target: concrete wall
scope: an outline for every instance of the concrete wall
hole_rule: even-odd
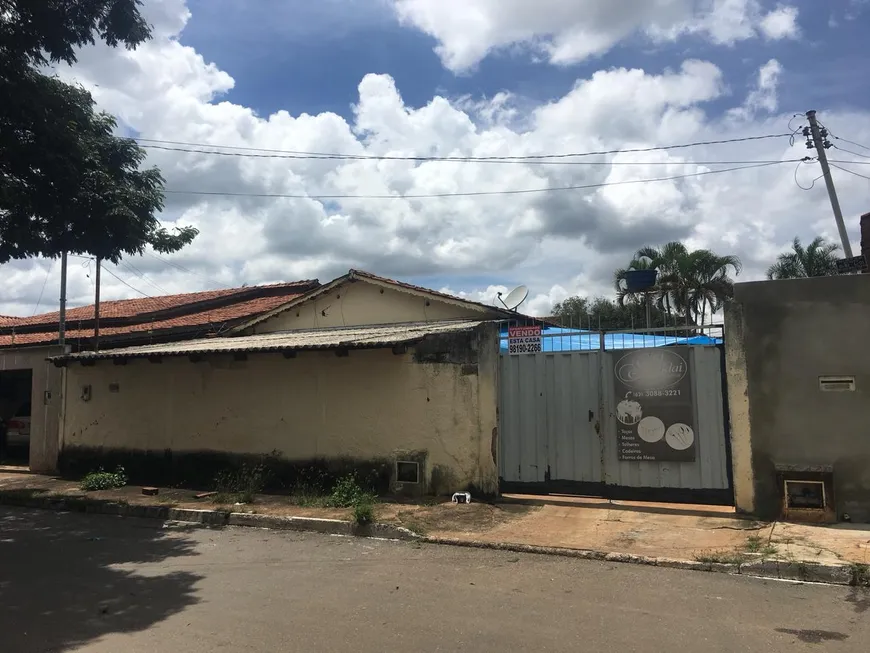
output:
[[[772,517],[780,511],[780,489],[776,481],[775,465],[793,465],[799,467],[833,465],[837,514],[848,513],[855,520],[870,521],[870,274],[737,284],[733,301],[726,311],[726,353],[736,505],[738,509]],[[855,377],[855,392],[821,392],[819,376],[848,375]]]
[[[32,373],[31,405],[32,409],[29,462],[31,470],[39,472],[54,472],[57,464],[59,435],[59,424],[62,402],[61,386],[63,371],[48,362],[47,357],[61,354],[61,348],[31,347],[0,350],[0,370],[29,369]]]
[[[265,333],[301,329],[435,321],[466,318],[477,319],[493,319],[497,316],[444,301],[420,296],[391,288],[386,288],[361,280],[356,280],[343,285],[326,294],[317,297],[254,326],[248,333]]]
[[[237,361],[227,355],[214,355],[194,364],[185,357],[164,358],[161,365],[137,358],[122,366],[101,360],[89,368],[73,362],[67,369],[69,394],[64,423],[63,451],[121,449],[133,451],[220,452],[235,454],[267,454],[277,449],[288,462],[348,457],[363,461],[394,458],[401,452],[425,452],[427,479],[445,486],[431,489],[446,491],[471,484],[487,492],[497,492],[497,464],[492,455],[497,424],[498,327],[488,323],[471,332],[434,337],[401,355],[390,349],[352,350],[347,357],[338,357],[334,351],[299,352],[296,358],[286,359],[279,353],[250,354],[247,361]],[[90,385],[90,401],[81,399],[81,388]]]

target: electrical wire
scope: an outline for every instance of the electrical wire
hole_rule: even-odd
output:
[[[159,256],[155,253],[148,251],[146,253],[154,258],[178,269],[182,271],[201,278],[215,285],[225,288],[230,288],[226,284],[218,282],[215,280],[189,269],[177,263]]]
[[[864,175],[843,167],[835,164],[831,163],[831,167],[833,167],[861,178],[865,179],[870,180],[870,176]]]
[[[485,162],[504,161],[502,162],[520,163],[541,160],[566,159],[602,155],[648,152],[687,148],[701,146],[744,142],[786,137],[790,137],[791,133],[780,133],[727,139],[704,141],[653,147],[606,150],[572,153],[504,156],[471,157],[404,156],[349,154],[257,148],[139,138],[132,139],[148,148],[234,156],[246,156],[272,158],[325,159],[352,160],[389,160],[422,161]],[[245,152],[261,152],[286,156],[275,157],[252,154],[235,154],[228,152],[193,150],[186,150],[175,147],[169,149],[168,145],[200,148],[205,147]]]
[[[393,157],[356,157],[348,155],[334,156],[304,156],[292,154],[265,154],[230,152],[181,148],[161,146],[143,145],[144,148],[168,151],[230,157],[269,159],[358,161],[376,159],[433,162],[496,164],[548,165],[625,166],[650,165],[677,165],[683,163],[699,165],[736,165],[760,163],[773,163],[778,161],[772,160],[714,161],[589,161],[575,161],[540,159],[495,159],[447,157],[441,158]],[[582,154],[568,156],[588,156]]]
[[[153,297],[136,288],[115,274],[109,269],[104,265],[101,264],[102,269],[117,280],[132,290],[143,296],[147,298],[153,298]]]
[[[531,194],[549,192],[589,189],[632,184],[668,181],[767,167],[787,163],[795,163],[805,160],[810,160],[808,156],[801,159],[793,159],[714,170],[663,177],[568,186],[531,189],[523,189],[496,191],[481,191],[401,195],[358,195],[350,194],[344,195],[332,194],[326,195],[294,194],[246,193],[219,191],[191,191],[172,189],[166,189],[163,193],[214,196],[300,199],[323,200],[348,199],[422,199],[456,197],[468,197]]]
[[[31,317],[35,316],[37,313],[47,285],[48,280],[54,264],[54,260],[52,259],[47,269],[43,284],[37,300],[36,305],[32,314]]]
[[[166,295],[170,294],[169,292],[151,280],[143,273],[131,263],[122,260],[119,265],[122,265],[134,274],[159,291]]]
[[[800,126],[793,130],[791,126],[793,119],[797,117],[802,117],[805,115],[800,113],[796,113],[789,119],[787,127],[792,132],[789,136],[789,145],[793,146],[795,142],[795,135],[803,129],[803,126]]]
[[[824,177],[824,174],[820,175],[813,180],[809,187],[803,187],[798,180],[797,175],[798,171],[803,164],[808,162],[804,161],[800,161],[795,168],[794,173],[794,180],[796,185],[802,190],[807,191],[811,190],[814,186],[815,182]]]
[[[835,135],[829,131],[829,132],[833,138],[861,148],[870,151],[870,147],[861,144]]]
[[[863,158],[870,159],[870,155],[860,153],[855,151],[840,147],[836,144],[832,144],[832,147],[838,150]]]

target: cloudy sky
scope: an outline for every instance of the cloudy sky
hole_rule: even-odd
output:
[[[789,133],[805,124],[802,114],[812,108],[837,138],[828,156],[844,168],[870,177],[870,151],[842,140],[870,146],[870,90],[863,72],[870,68],[866,39],[870,0],[318,0],[144,0],[143,11],[153,26],[154,39],[133,52],[99,46],[80,51],[78,65],[57,72],[89,88],[102,108],[118,116],[124,134],[157,141],[223,146],[220,151],[260,156],[229,156],[150,149],[149,161],[163,170],[168,193],[163,221],[199,227],[201,234],[193,246],[175,256],[133,258],[103,275],[103,298],[112,299],[306,278],[328,280],[354,267],[491,302],[500,286],[530,285],[529,312],[542,314],[565,296],[610,294],[612,274],[638,247],[674,240],[741,256],[746,268],[740,279],[756,279],[794,237],[838,236],[822,181],[816,164],[793,163],[808,154],[803,139],[782,137],[715,145],[514,163],[410,161],[400,157],[522,157],[644,148]],[[57,309],[59,263],[32,259],[1,266],[0,314],[26,315]],[[836,168],[834,175],[854,247],[859,214],[870,210],[870,180]],[[70,294],[73,305],[92,302],[93,263],[70,259]],[[384,159],[266,158],[294,152],[350,154]],[[777,162],[769,166],[714,173],[754,162]],[[644,183],[617,183],[681,175],[678,179]]]

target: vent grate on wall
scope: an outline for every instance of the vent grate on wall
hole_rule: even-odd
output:
[[[798,480],[784,480],[784,486],[786,505],[786,509],[796,509],[825,510],[826,506],[826,499],[824,481]]]
[[[418,462],[412,461],[396,461],[396,481],[399,483],[403,483],[418,484],[420,481],[420,466]]]

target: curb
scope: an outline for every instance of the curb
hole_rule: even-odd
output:
[[[313,532],[323,534],[368,537],[408,541],[421,539],[418,535],[403,527],[380,523],[359,525],[346,520],[299,517],[287,517],[215,510],[178,508],[166,506],[141,504],[128,504],[75,497],[48,497],[44,498],[0,496],[0,505],[39,509],[140,518],[195,524],[207,527],[241,526],[301,532]]]
[[[697,571],[714,572],[763,578],[853,586],[865,585],[867,581],[859,568],[849,564],[837,565],[771,560],[757,560],[740,563],[714,563],[645,556],[625,553],[610,553],[596,550],[481,541],[429,536],[420,538],[421,541],[435,544],[536,554],[554,555],[579,559],[635,564]]]
[[[855,565],[835,565],[815,563],[757,559],[740,563],[713,563],[583,549],[471,540],[433,536],[421,536],[404,527],[381,523],[358,525],[346,520],[299,517],[286,517],[215,510],[177,508],[157,505],[127,504],[76,497],[20,497],[0,496],[0,504],[18,507],[152,519],[201,525],[205,527],[238,526],[334,535],[367,537],[523,553],[552,555],[580,559],[632,564],[775,579],[843,585],[859,586],[867,583],[866,572]]]

